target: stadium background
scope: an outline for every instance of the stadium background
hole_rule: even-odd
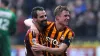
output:
[[[75,37],[72,44],[71,43],[71,47],[68,50],[68,56],[100,56],[100,0],[9,0],[10,2],[9,8],[14,12],[16,13],[17,17],[17,31],[15,35],[10,38],[11,39],[12,51],[11,49],[12,56],[25,56],[25,52],[23,40],[26,32],[28,28],[24,25],[23,21],[26,19],[31,17],[31,12],[32,8],[36,6],[40,6],[44,7],[48,15],[48,20],[53,21],[54,21],[53,11],[56,6],[59,5],[67,5],[69,9],[71,12],[71,19],[69,25],[75,33]]]

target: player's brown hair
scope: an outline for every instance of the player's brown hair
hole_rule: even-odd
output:
[[[37,16],[37,11],[43,11],[45,9],[42,7],[38,6],[33,8],[31,13],[32,17],[33,18],[37,18],[38,14]]]

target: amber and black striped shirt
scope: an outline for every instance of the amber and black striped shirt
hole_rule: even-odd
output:
[[[74,33],[73,32],[70,28],[66,26],[62,31],[59,31],[57,30],[54,22],[49,22],[48,20],[48,25],[45,31],[46,32],[41,35],[44,36],[40,38],[39,36],[38,40],[40,44],[46,43],[46,46],[53,48],[58,48],[61,43],[64,43],[68,45],[69,46],[72,38],[74,37]],[[60,55],[55,55],[47,52],[43,52],[44,56],[66,56],[66,49],[65,52]],[[44,39],[41,39],[42,38]]]
[[[32,45],[34,45],[33,39],[35,38],[37,42],[38,42],[36,38],[39,36],[37,35],[33,36],[33,32],[29,30],[28,30],[24,39],[24,42],[26,49],[25,53],[26,51],[26,56],[34,56],[31,49]]]
[[[61,43],[64,43],[68,45],[69,47],[71,39],[74,37],[74,33],[73,32],[69,27],[66,27],[62,30],[64,31],[57,31],[56,26],[55,28],[55,23],[53,22],[49,22],[48,20],[47,24],[47,28],[41,33],[37,35],[36,36],[37,42],[42,45],[46,44],[44,45],[50,47],[54,48],[58,48]],[[32,39],[35,37],[31,34],[33,33],[29,31],[28,32],[26,35],[25,39],[24,40],[26,47],[27,52],[27,56],[33,56],[33,54],[30,48],[31,48],[32,44],[33,46],[34,44],[32,41]],[[48,52],[43,52],[43,55],[46,56],[66,56],[66,49],[65,52],[60,55],[55,55]]]

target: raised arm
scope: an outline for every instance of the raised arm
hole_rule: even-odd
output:
[[[25,20],[24,19],[24,24],[29,27],[31,27],[33,25],[32,20],[34,20],[30,18]]]
[[[34,23],[32,23],[33,19],[29,18],[29,19],[24,20],[24,24],[29,27],[30,27],[31,30],[36,33],[40,33],[39,32]]]

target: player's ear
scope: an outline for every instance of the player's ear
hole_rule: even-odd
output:
[[[58,16],[55,16],[55,20],[59,20],[58,17],[60,16],[56,15]]]

